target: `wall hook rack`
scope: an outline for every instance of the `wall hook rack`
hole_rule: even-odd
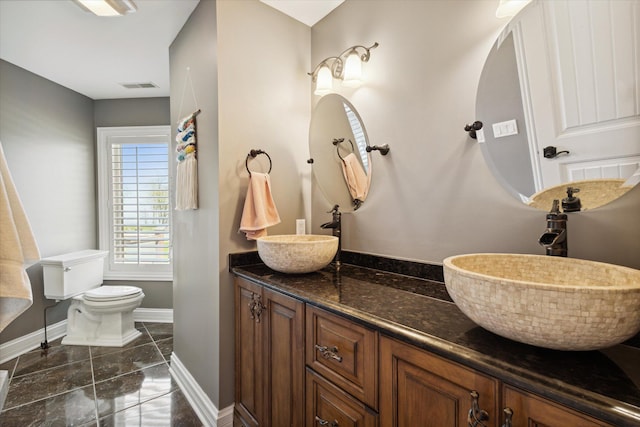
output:
[[[465,125],[464,130],[468,132],[470,137],[477,140],[477,136],[476,131],[482,129],[483,125],[484,124],[480,121],[476,121],[471,124],[467,124]]]
[[[372,151],[379,151],[383,156],[388,154],[390,150],[390,148],[388,144],[383,144],[385,145],[378,146],[376,145],[372,146],[368,146],[366,147],[366,151],[370,153]]]

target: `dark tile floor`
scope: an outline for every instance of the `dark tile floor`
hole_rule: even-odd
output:
[[[197,416],[169,372],[170,357],[173,347],[172,324],[152,323],[135,323],[142,335],[123,348],[61,345],[61,339],[53,341],[47,351],[35,350],[0,365],[0,370],[7,370],[10,378],[8,394],[0,416],[0,427],[53,426],[186,426],[203,426]]]

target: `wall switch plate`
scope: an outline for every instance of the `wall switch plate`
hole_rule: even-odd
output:
[[[518,134],[518,130],[516,120],[512,118],[512,120],[496,123],[492,125],[494,136],[494,138],[506,137],[507,136],[514,135]]]

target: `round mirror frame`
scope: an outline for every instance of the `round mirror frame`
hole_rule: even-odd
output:
[[[319,188],[327,201],[331,205],[339,204],[341,211],[346,212],[354,211],[359,208],[364,200],[356,202],[349,191],[343,170],[344,157],[353,152],[366,177],[365,198],[370,186],[371,174],[371,160],[370,153],[365,150],[369,143],[364,124],[355,107],[345,98],[338,94],[332,93],[324,96],[319,100],[312,115],[309,133],[309,148],[311,156],[313,173]]]

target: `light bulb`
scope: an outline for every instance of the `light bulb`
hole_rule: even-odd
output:
[[[514,16],[531,1],[529,0],[500,0],[499,5],[496,11],[496,17],[499,18],[510,17]]]

